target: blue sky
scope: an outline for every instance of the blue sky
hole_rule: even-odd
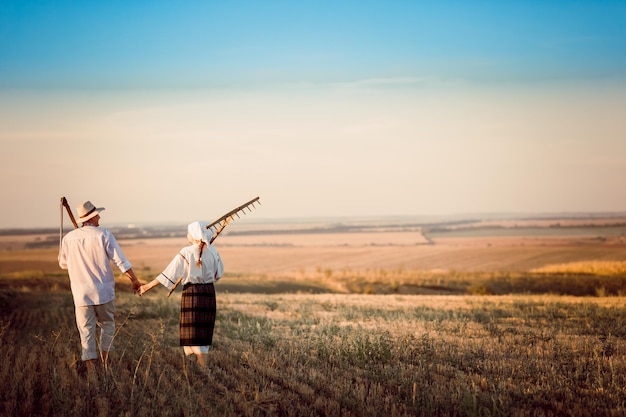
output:
[[[206,87],[293,82],[339,82],[357,79],[428,76],[484,81],[623,76],[626,71],[626,5],[620,1],[523,1],[427,2],[413,1],[289,2],[233,1],[229,2],[119,1],[105,2],[49,1],[4,1],[0,7],[0,37],[1,81],[3,87],[122,88]]]
[[[376,1],[304,2],[116,1],[102,2],[56,1],[4,1],[0,3],[0,132],[3,205],[0,228],[56,225],[58,197],[65,195],[75,206],[86,198],[108,207],[107,217],[112,222],[191,221],[202,215],[211,218],[259,194],[267,217],[423,215],[475,212],[537,212],[626,211],[626,198],[615,192],[626,172],[626,129],[621,114],[626,108],[626,1],[476,1],[472,2]],[[42,204],[49,208],[32,223]]]

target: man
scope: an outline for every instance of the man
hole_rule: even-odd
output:
[[[97,208],[89,200],[77,208],[78,222],[82,226],[70,232],[63,238],[58,260],[61,268],[68,270],[75,307],[76,324],[80,335],[82,352],[81,358],[91,368],[97,363],[98,351],[96,340],[96,327],[100,327],[99,349],[101,353],[100,358],[105,364],[109,353],[113,348],[115,329],[114,312],[115,282],[111,261],[131,280],[134,294],[142,286],[132,269],[132,265],[125,257],[113,234],[106,229],[99,227],[100,213],[105,208]]]

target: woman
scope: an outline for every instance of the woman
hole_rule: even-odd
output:
[[[139,292],[140,296],[160,284],[171,290],[178,278],[183,277],[182,281],[183,289],[181,300],[180,321],[180,344],[184,349],[186,355],[196,354],[199,365],[207,366],[208,351],[212,343],[216,314],[216,303],[214,283],[218,281],[222,276],[224,268],[220,255],[210,243],[210,237],[205,223],[197,221],[188,225],[187,237],[191,245],[183,248],[163,271],[151,282],[140,287]]]

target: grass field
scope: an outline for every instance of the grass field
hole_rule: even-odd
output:
[[[128,280],[119,278],[116,302],[116,349],[99,375],[87,373],[80,359],[78,335],[74,322],[73,305],[66,274],[56,266],[56,248],[3,250],[0,254],[0,415],[29,416],[403,416],[415,415],[502,416],[626,415],[626,315],[624,311],[626,249],[616,236],[509,236],[437,237],[434,245],[390,235],[377,235],[375,243],[364,236],[337,237],[333,243],[295,236],[273,237],[274,241],[246,243],[238,238],[217,242],[228,272],[217,285],[218,316],[208,372],[185,359],[177,342],[179,292],[169,298],[161,287],[141,298],[131,295]],[[151,279],[185,242],[177,239],[121,241],[122,246],[143,280]]]

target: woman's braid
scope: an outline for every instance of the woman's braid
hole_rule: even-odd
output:
[[[197,262],[197,266],[201,266],[202,265],[202,261],[201,259],[204,247],[206,246],[206,243],[203,241],[201,241],[199,247],[199,256]]]

